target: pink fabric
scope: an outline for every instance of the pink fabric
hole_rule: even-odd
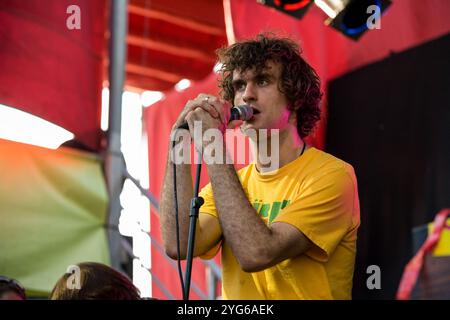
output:
[[[408,263],[405,267],[402,276],[397,293],[396,298],[398,300],[408,300],[411,298],[411,294],[416,284],[424,262],[425,255],[432,251],[439,241],[443,229],[446,228],[446,221],[447,217],[450,213],[450,208],[444,208],[436,215],[433,224],[433,229],[431,233],[429,233],[427,239],[413,258]]]

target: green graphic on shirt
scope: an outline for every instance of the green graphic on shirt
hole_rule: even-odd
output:
[[[261,203],[255,202],[251,204],[253,205],[253,206],[256,211],[259,212],[259,209],[261,205]]]
[[[276,201],[272,203],[262,203],[262,200],[255,199],[255,200],[252,204],[252,205],[258,213],[263,219],[267,224],[271,224],[275,219],[278,215],[280,211],[286,207],[290,202],[290,200],[283,200],[282,202]]]
[[[268,217],[268,213],[270,208],[270,204],[262,204],[261,208],[259,212],[259,213],[263,218],[267,218]]]

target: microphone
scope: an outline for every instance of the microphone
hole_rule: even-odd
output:
[[[248,105],[242,105],[231,108],[230,122],[236,120],[240,120],[245,121],[250,120],[253,116],[254,111],[252,107]],[[179,126],[178,129],[189,129],[188,123],[186,122],[185,122]]]

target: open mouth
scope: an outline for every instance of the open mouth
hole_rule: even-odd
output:
[[[255,118],[255,116],[261,113],[260,111],[252,106],[251,106],[253,113],[252,117],[248,120],[246,120],[252,122]]]
[[[253,111],[253,115],[256,115],[261,113],[259,110],[253,107],[252,106]]]

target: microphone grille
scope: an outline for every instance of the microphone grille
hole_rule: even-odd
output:
[[[253,116],[253,109],[251,106],[245,105],[241,105],[236,107],[234,107],[238,109],[240,116],[240,120],[246,121],[251,119]]]

